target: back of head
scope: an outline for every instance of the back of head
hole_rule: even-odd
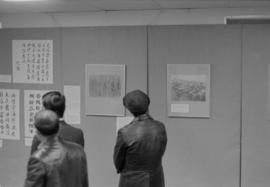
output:
[[[126,94],[123,99],[123,103],[124,105],[135,117],[143,114],[147,113],[150,102],[150,100],[148,96],[143,92],[140,90],[135,90]]]
[[[34,124],[39,133],[43,135],[44,136],[49,136],[57,134],[59,127],[59,119],[56,113],[50,110],[40,110],[35,116],[35,120]]]
[[[47,109],[54,111],[60,118],[62,118],[64,114],[65,108],[65,96],[59,92],[57,91],[51,91],[46,93],[42,96],[43,106],[46,110]]]

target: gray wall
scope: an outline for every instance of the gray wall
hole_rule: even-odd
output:
[[[3,140],[3,146],[0,150],[0,185],[3,187],[21,187],[25,175],[27,159],[30,153],[30,149],[27,147],[25,147],[24,138],[24,110],[23,106],[24,90],[32,90],[30,89],[44,90],[51,89],[62,90],[62,76],[58,76],[62,74],[62,66],[60,44],[60,33],[59,29],[2,29],[0,32],[0,57],[1,55],[0,64],[0,74],[12,74],[12,39],[24,39],[28,40],[33,39],[45,39],[54,41],[54,53],[53,57],[54,61],[54,84],[50,85],[44,84],[45,85],[31,84],[20,84],[0,83],[0,89],[20,89],[20,141],[16,140]]]
[[[146,27],[129,27],[125,28],[117,27],[111,27],[109,28],[100,28],[96,29],[86,28],[77,28],[63,29],[62,36],[63,76],[63,84],[70,84],[81,85],[81,101],[82,123],[86,142],[85,147],[88,158],[89,178],[90,186],[97,187],[108,187],[117,186],[118,179],[113,164],[112,156],[116,133],[116,122],[115,117],[95,116],[87,116],[83,115],[85,110],[84,98],[85,88],[85,64],[126,64],[126,91],[131,91],[134,87],[145,91],[147,86],[146,77]]]
[[[170,27],[150,27],[149,38],[149,90],[152,101],[151,110],[153,115],[160,120],[165,122],[168,133],[168,148],[164,160],[167,186],[172,187],[185,187],[189,186],[212,187],[222,186],[227,187],[235,187],[239,185],[240,121],[241,65],[241,33],[239,27],[213,26],[174,26]],[[166,107],[166,67],[166,63],[177,64],[211,64],[211,95],[210,99],[211,107],[211,114],[210,118],[168,118]]]
[[[0,52],[1,56],[0,65],[0,74],[12,74],[12,57],[11,44],[13,39],[23,39],[27,40],[36,39],[46,39],[53,40],[54,58],[54,84],[50,85],[24,84],[14,84],[0,83],[0,88],[14,88],[19,89],[21,94],[20,111],[20,119],[21,141],[8,140],[4,140],[3,148],[0,148],[0,184],[3,187],[17,187],[21,186],[26,175],[26,165],[30,151],[29,147],[25,147],[24,142],[23,91],[27,89],[62,90],[64,85],[81,85],[81,127],[85,134],[85,149],[87,154],[89,173],[89,179],[91,186],[106,187],[117,186],[118,178],[115,171],[112,160],[112,156],[116,133],[116,118],[104,116],[84,116],[85,103],[84,105],[85,91],[85,64],[126,64],[126,92],[136,88],[146,91],[147,87],[147,72],[146,27],[103,27],[101,28],[77,28],[55,29],[6,29],[0,30]]]
[[[270,53],[270,25],[266,26],[245,26],[243,29],[243,91],[242,98],[243,102],[242,107],[242,158],[242,183],[244,187],[252,187],[256,186],[261,187],[268,187],[270,183],[269,172],[270,174],[270,139],[269,106],[269,75]]]
[[[270,144],[268,121],[268,71],[270,43],[269,26],[198,26],[108,27],[76,28],[26,29],[0,29],[0,74],[12,74],[11,43],[13,39],[49,39],[54,41],[54,84],[50,85],[0,83],[0,88],[16,88],[21,90],[20,115],[21,141],[4,140],[3,148],[0,148],[0,186],[5,187],[21,187],[25,177],[26,165],[30,150],[24,146],[23,91],[27,89],[52,89],[63,90],[63,85],[81,85],[81,127],[85,133],[86,144],[85,149],[87,153],[90,185],[94,187],[108,187],[117,186],[118,180],[112,161],[112,155],[116,132],[115,117],[99,116],[84,116],[85,85],[84,80],[85,64],[126,64],[126,91],[141,89],[148,92],[151,98],[150,114],[155,118],[164,122],[168,132],[168,146],[164,158],[164,167],[167,187],[238,187],[241,182],[243,187],[263,187],[270,183],[268,175],[270,166],[268,159],[270,152],[268,148]],[[210,118],[168,118],[166,106],[166,64],[211,64],[211,75]]]

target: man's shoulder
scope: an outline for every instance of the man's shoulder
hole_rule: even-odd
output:
[[[140,135],[145,132],[149,132],[149,129],[151,129],[153,133],[162,133],[166,132],[166,129],[164,124],[160,121],[152,119],[150,119],[148,120],[136,121],[128,125],[127,125],[121,129],[121,133],[125,136],[134,135],[139,133]]]
[[[63,139],[61,139],[61,142],[64,146],[65,147],[69,149],[74,149],[78,150],[82,149],[83,151],[83,147],[79,144],[75,143],[75,142]]]
[[[152,118],[150,118],[148,119],[139,121],[135,121],[124,127],[125,129],[140,128],[141,126],[148,125],[160,126],[164,127],[164,123],[160,121],[156,120]]]
[[[130,122],[130,123],[126,125],[119,129],[119,132],[122,133],[126,133],[127,132],[134,126],[135,122]]]
[[[62,140],[62,142],[64,146],[64,147],[66,150],[67,154],[72,155],[76,157],[78,156],[80,157],[86,157],[85,154],[85,152],[82,146],[76,143],[66,140]],[[76,154],[77,156],[75,156]]]
[[[166,128],[163,122],[157,120],[153,120],[152,123],[152,128],[157,130],[157,132],[162,133],[166,133]]]
[[[61,124],[61,128],[63,129],[70,130],[76,132],[81,132],[83,131],[79,128],[73,126],[69,124],[64,121],[63,121],[59,124]]]
[[[163,122],[157,120],[153,120],[153,123],[157,125],[165,127],[163,126],[165,126]]]
[[[40,162],[44,163],[44,162],[47,158],[47,157],[51,156],[49,154],[48,148],[46,147],[42,147],[38,149],[31,155],[31,159],[40,161]]]

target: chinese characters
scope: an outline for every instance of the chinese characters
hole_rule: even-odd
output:
[[[48,91],[38,90],[25,90],[24,95],[25,118],[25,137],[33,137],[35,133],[34,120],[35,114],[42,109],[42,95]]]
[[[13,81],[19,83],[53,83],[53,67],[52,69],[53,61],[53,42],[50,40],[13,40]]]
[[[19,90],[7,89],[0,89],[0,139],[18,139],[20,138],[19,119]]]

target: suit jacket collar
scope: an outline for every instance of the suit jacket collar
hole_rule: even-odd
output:
[[[133,122],[141,121],[149,119],[154,119],[148,114],[144,114],[140,115],[134,118]]]
[[[43,148],[44,150],[44,148],[47,149],[47,148],[55,145],[59,143],[60,140],[61,142],[60,137],[59,138],[57,134],[54,138],[49,139],[45,142],[41,142],[38,147],[39,150]]]
[[[60,120],[59,121],[60,128],[62,126],[67,126],[67,124],[64,119]]]

